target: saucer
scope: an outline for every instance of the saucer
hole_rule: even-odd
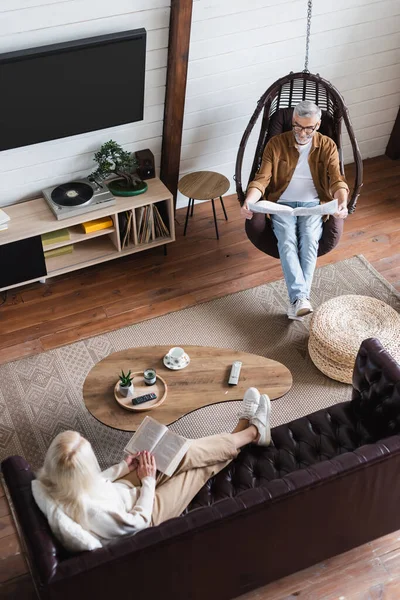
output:
[[[185,353],[183,356],[183,359],[180,364],[177,365],[172,362],[168,354],[164,356],[163,361],[164,364],[168,369],[173,370],[180,370],[188,366],[190,362],[190,360],[189,356]]]

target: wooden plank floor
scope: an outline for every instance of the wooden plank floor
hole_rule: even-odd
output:
[[[43,284],[33,284],[8,293],[6,301],[0,308],[0,364],[27,356],[231,293],[278,279],[282,276],[279,261],[263,255],[249,243],[245,236],[236,198],[225,198],[229,221],[225,222],[218,205],[220,240],[216,240],[210,202],[195,206],[195,213],[189,224],[187,236],[182,237],[185,209],[177,212],[177,242],[168,246],[168,256],[164,257],[161,249],[156,249],[65,275]],[[240,600],[339,600],[398,600],[400,596],[400,531],[242,596]],[[318,261],[319,265],[331,263],[362,253],[382,275],[400,292],[400,162],[380,157],[365,161],[364,185],[357,210],[346,222],[345,232],[339,247]],[[35,595],[20,549],[7,502],[0,488],[0,599],[31,600]],[[347,170],[350,181],[352,170],[350,166]]]

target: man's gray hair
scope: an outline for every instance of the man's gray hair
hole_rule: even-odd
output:
[[[320,108],[314,103],[308,100],[304,100],[296,105],[294,109],[294,114],[301,118],[306,118],[317,117],[320,121],[322,113]]]

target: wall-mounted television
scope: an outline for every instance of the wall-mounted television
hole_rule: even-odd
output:
[[[128,31],[0,54],[0,150],[5,150],[143,120],[146,47],[146,32],[144,28]]]

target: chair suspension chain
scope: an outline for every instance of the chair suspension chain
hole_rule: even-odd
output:
[[[312,7],[312,0],[308,0],[307,19],[306,43],[305,63],[304,68],[304,72],[309,72],[308,66],[309,58],[309,53],[310,35],[311,29]]]

